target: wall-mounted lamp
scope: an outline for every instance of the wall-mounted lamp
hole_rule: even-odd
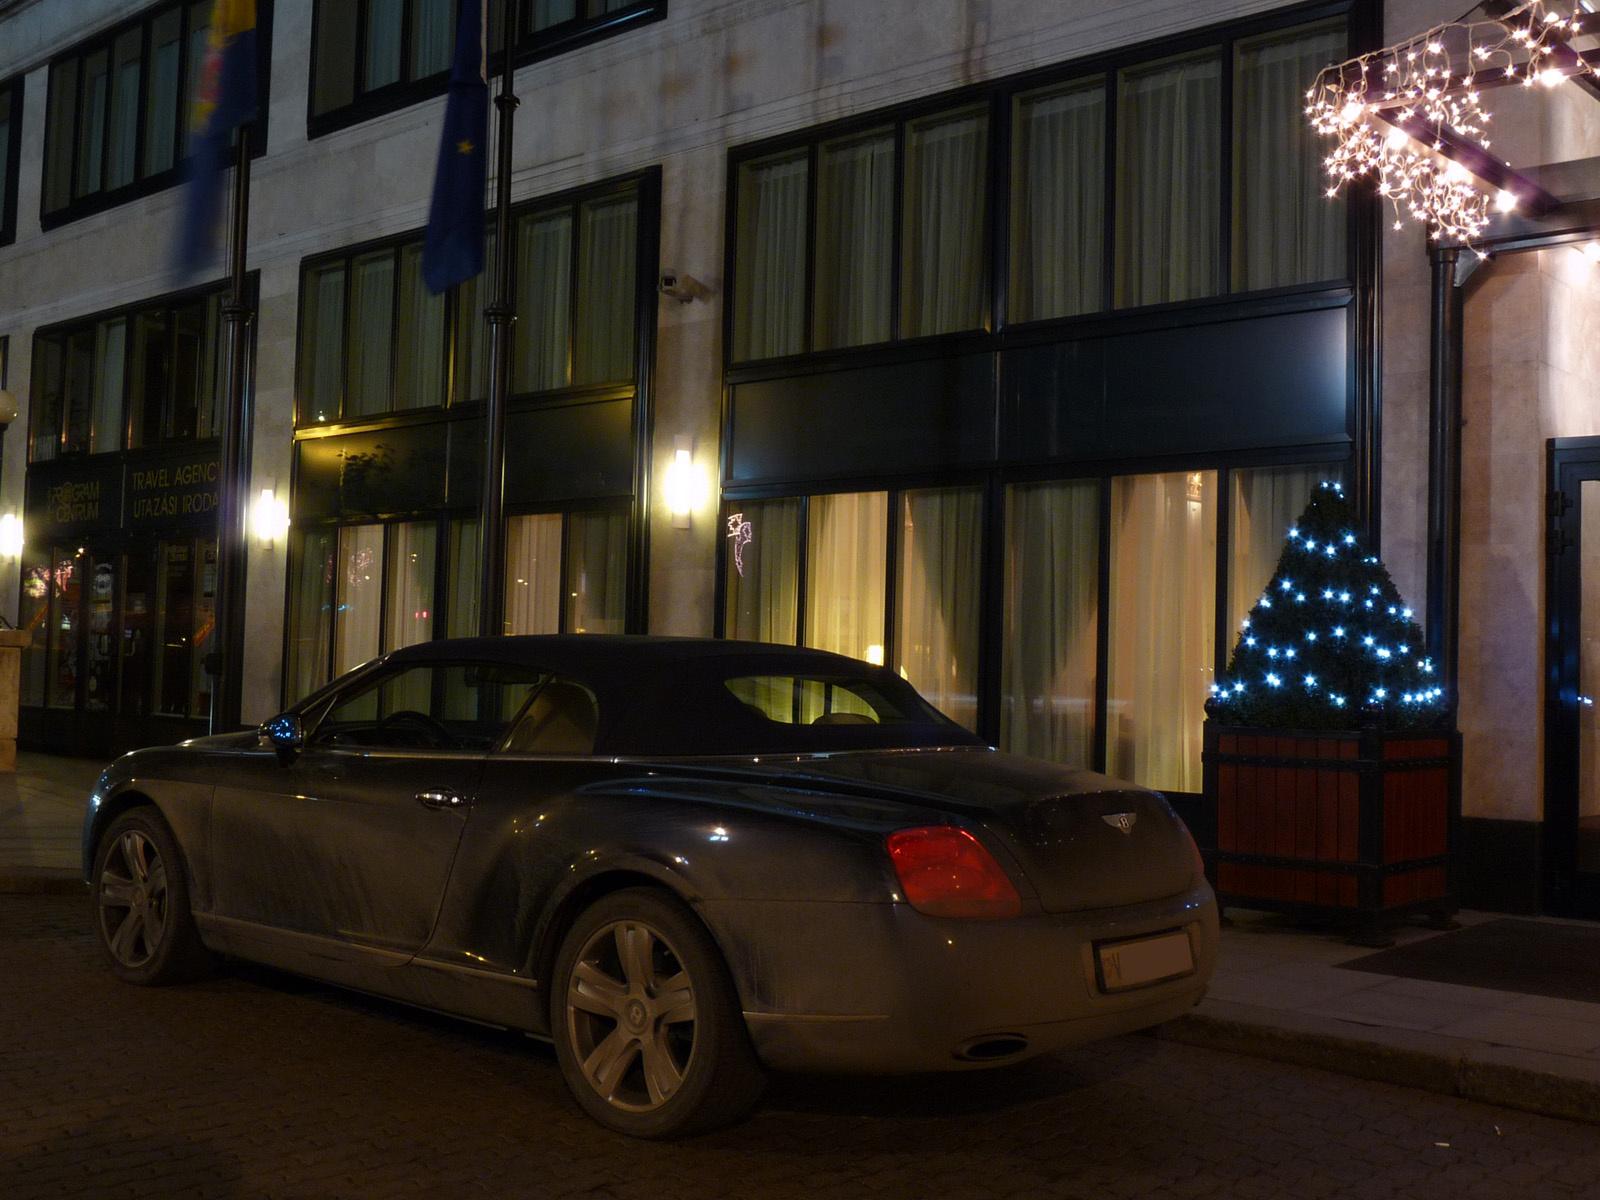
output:
[[[693,439],[686,435],[678,435],[675,439],[674,458],[666,471],[663,483],[663,494],[674,528],[690,528],[692,511],[708,502],[711,490],[710,479],[704,469],[693,462]]]
[[[10,392],[0,387],[0,430],[9,425],[15,420],[19,413],[19,406],[16,397]]]
[[[20,556],[24,547],[24,529],[22,520],[14,513],[0,514],[0,558],[14,559]]]
[[[277,497],[272,488],[263,488],[253,507],[251,524],[254,532],[259,541],[270,544],[286,535],[290,522],[288,507],[285,501]]]

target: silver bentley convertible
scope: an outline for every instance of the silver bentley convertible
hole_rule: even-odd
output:
[[[108,768],[88,804],[82,844],[99,935],[116,974],[138,985],[190,979],[227,955],[551,1039],[571,1093],[600,1122],[635,1137],[681,1136],[738,1120],[758,1103],[766,1069],[879,1073],[986,1068],[1157,1024],[1185,1012],[1203,993],[1217,953],[1217,908],[1191,837],[1160,794],[1083,771],[996,752],[939,713],[892,671],[824,652],[732,641],[556,635],[432,641],[366,663],[253,731],[131,753]]]

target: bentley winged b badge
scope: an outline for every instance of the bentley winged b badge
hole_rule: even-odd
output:
[[[1101,819],[1109,825],[1125,834],[1129,834],[1137,819],[1137,814],[1133,812],[1121,812],[1117,813],[1102,814]]]

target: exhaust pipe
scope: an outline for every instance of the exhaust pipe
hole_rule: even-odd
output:
[[[953,1051],[955,1057],[964,1061],[984,1063],[997,1063],[1020,1056],[1027,1051],[1029,1042],[1025,1036],[1012,1033],[985,1034],[958,1044]]]

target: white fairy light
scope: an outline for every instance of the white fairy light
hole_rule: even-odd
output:
[[[1471,241],[1487,226],[1491,201],[1462,166],[1442,153],[1446,129],[1488,152],[1491,114],[1482,101],[1478,77],[1555,87],[1573,72],[1596,75],[1594,68],[1571,54],[1565,67],[1555,66],[1551,55],[1579,33],[1582,10],[1575,7],[1566,13],[1545,6],[1544,0],[1529,0],[1497,19],[1443,24],[1403,43],[1324,68],[1307,94],[1306,114],[1315,131],[1336,140],[1324,162],[1330,181],[1330,197],[1353,178],[1371,175],[1379,193],[1393,204],[1398,229],[1405,212],[1431,227],[1431,237]],[[1493,202],[1504,213],[1518,202],[1510,191],[1499,190]]]

